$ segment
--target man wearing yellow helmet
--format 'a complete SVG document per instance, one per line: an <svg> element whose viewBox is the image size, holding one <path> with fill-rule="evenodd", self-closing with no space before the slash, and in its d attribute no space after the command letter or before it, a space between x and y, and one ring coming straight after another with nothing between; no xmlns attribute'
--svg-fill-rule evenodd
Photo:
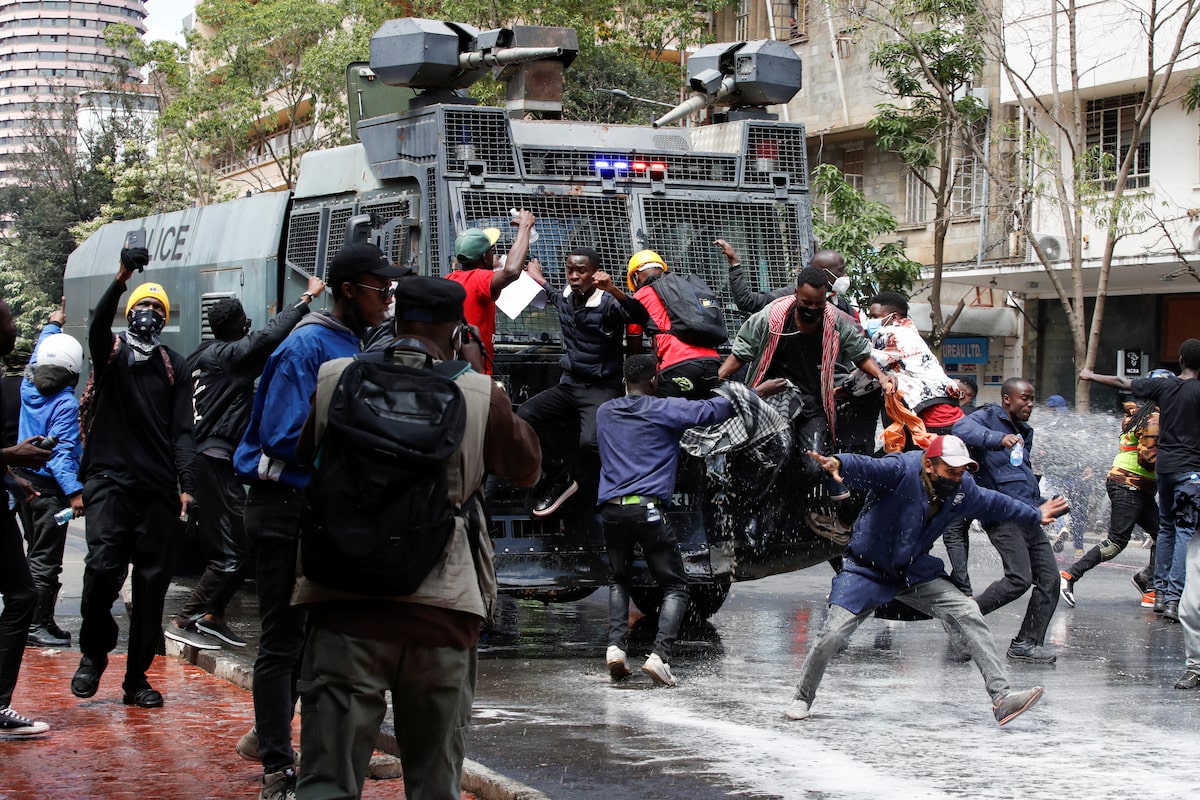
<svg viewBox="0 0 1200 800"><path fill-rule="evenodd" d="M181 518L191 502L195 448L192 413L192 381L184 357L160 343L160 334L170 317L171 305L163 286L146 282L134 288L126 306L127 329L114 337L112 323L130 278L149 263L149 254L144 247L122 250L120 271L97 303L89 332L89 345L94 373L94 423L86 434L81 470L84 503L88 513L88 554L84 571L79 642L82 658L71 683L71 692L80 699L95 696L109 659L118 642L118 627L110 611L131 564L133 569L133 598L122 702L145 708L162 707L164 697L147 682L146 674L162 641L161 623L170 574L170 556Z"/></svg>
<svg viewBox="0 0 1200 800"><path fill-rule="evenodd" d="M639 324L629 325L627 329L631 352L640 353L642 349L642 333L647 333L651 338L659 369L658 395L665 397L684 397L688 399L707 399L718 382L717 373L720 366L720 356L715 348L691 343L671 333L672 325L667 307L653 286L670 268L655 251L646 249L635 253L628 262L627 283L635 298L644 306L650 317L650 323L644 326Z"/></svg>

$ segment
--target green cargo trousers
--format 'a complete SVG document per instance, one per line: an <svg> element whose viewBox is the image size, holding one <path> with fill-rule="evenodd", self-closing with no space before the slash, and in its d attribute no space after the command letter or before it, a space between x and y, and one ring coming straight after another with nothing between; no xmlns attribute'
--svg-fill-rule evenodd
<svg viewBox="0 0 1200 800"><path fill-rule="evenodd" d="M399 748L406 796L409 800L460 800L466 730L471 714L477 670L477 650L419 646L350 635L314 623L310 627L298 686L301 698L301 751L304 757L298 772L297 797L306 800L347 800L360 797L386 708L386 691L391 691L396 740Z"/></svg>

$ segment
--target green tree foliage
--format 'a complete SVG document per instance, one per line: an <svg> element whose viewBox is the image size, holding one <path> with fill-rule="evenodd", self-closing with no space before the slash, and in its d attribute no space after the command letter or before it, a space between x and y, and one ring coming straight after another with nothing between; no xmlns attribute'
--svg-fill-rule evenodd
<svg viewBox="0 0 1200 800"><path fill-rule="evenodd" d="M288 188L294 186L301 156L310 150L346 143L349 134L344 95L344 71L349 62L367 59L369 38L382 22L399 12L385 0L202 0L195 9L198 23L183 46L164 41L142 42L130 26L109 26L108 42L128 49L135 65L152 69L152 82L162 101L159 138L173 140L166 149L174 160L190 166L192 188L200 202L212 202L211 183L203 172L241 163L251 168L246 188L259 190L273 187L272 167Z"/></svg>
<svg viewBox="0 0 1200 800"><path fill-rule="evenodd" d="M812 183L817 203L823 203L826 210L824 218L814 214L814 231L821 247L836 250L846 259L846 268L852 282L851 296L861 301L878 291L896 291L907 294L920 272L921 265L905 256L904 244L894 238L879 246L880 238L896 232L898 222L886 204L866 200L862 193L851 185L839 169L831 164L819 164L814 168Z"/></svg>
<svg viewBox="0 0 1200 800"><path fill-rule="evenodd" d="M94 218L112 198L113 182L102 165L135 161L146 135L144 122L132 112L128 96L110 86L104 97L114 106L92 130L80 132L77 122L80 98L66 92L44 103L32 117L32 145L18 158L13 171L15 183L0 188L0 200L13 223L0 244L0 289L14 312L22 339L18 349L26 355L46 317L61 296L66 259L76 245L71 229L80 223Z"/></svg>
<svg viewBox="0 0 1200 800"><path fill-rule="evenodd" d="M963 305L945 319L940 306L946 235L949 231L956 157L973 154L973 144L986 117L986 108L967 92L985 65L985 42L983 37L987 22L978 0L898 0L875 6L875 22L887 32L871 52L871 63L879 70L889 92L902 102L878 104L875 118L867 124L881 148L895 152L929 190L935 203L931 299L932 339L937 344L951 328Z"/></svg>

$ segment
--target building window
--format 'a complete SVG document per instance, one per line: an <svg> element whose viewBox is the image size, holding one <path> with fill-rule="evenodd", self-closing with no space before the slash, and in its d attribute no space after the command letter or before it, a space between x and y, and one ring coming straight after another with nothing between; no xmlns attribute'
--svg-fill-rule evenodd
<svg viewBox="0 0 1200 800"><path fill-rule="evenodd" d="M807 4L802 0L772 0L772 11L775 25L774 38L781 41L799 41L807 38Z"/></svg>
<svg viewBox="0 0 1200 800"><path fill-rule="evenodd" d="M952 180L951 215L957 217L977 216L982 210L983 176L974 156L952 159Z"/></svg>
<svg viewBox="0 0 1200 800"><path fill-rule="evenodd" d="M860 145L843 149L843 166L842 171L847 182L859 192L863 192L864 160L864 151Z"/></svg>
<svg viewBox="0 0 1200 800"><path fill-rule="evenodd" d="M1103 181L1104 190L1115 190L1115 174L1129 151L1133 140L1135 112L1142 99L1142 94L1131 94L1089 101L1087 107L1086 144L1093 155L1104 154L1112 164L1104 166L1098 165L1092 170L1094 179ZM1126 186L1133 189L1146 188L1149 184L1150 162L1150 130L1148 125L1142 131L1134 156Z"/></svg>
<svg viewBox="0 0 1200 800"><path fill-rule="evenodd" d="M741 41L750 39L749 32L750 0L739 0L738 9L735 18L735 40Z"/></svg>
<svg viewBox="0 0 1200 800"><path fill-rule="evenodd" d="M905 170L905 223L918 224L927 222L928 203L927 196L927 187L918 174L911 170Z"/></svg>

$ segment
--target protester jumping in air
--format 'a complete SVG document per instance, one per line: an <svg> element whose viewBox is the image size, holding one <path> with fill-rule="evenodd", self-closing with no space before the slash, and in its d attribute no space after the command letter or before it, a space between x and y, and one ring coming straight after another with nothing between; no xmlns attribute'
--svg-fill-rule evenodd
<svg viewBox="0 0 1200 800"><path fill-rule="evenodd" d="M1043 694L1041 686L1014 693L1007 682L995 642L976 604L957 590L944 575L942 562L929 551L951 521L969 516L990 520L1013 520L1033 528L1051 521L1055 512L1066 508L1062 500L1052 500L1036 508L977 485L968 473L978 468L961 439L948 434L936 437L926 450L889 454L879 459L849 454L828 457L809 452L832 477L868 492L869 500L854 524L842 571L833 579L828 613L817 640L805 659L795 697L785 714L790 720L807 720L827 665L862 622L880 606L894 600L942 620L960 633L985 681L995 720L1002 726L1031 707Z"/></svg>

